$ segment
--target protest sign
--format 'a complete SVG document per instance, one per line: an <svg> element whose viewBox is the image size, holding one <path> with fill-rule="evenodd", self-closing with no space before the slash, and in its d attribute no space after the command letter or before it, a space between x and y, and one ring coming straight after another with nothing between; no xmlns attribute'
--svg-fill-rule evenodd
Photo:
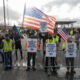
<svg viewBox="0 0 80 80"><path fill-rule="evenodd" d="M40 22L40 32L45 33L43 32L47 32L47 22Z"/></svg>
<svg viewBox="0 0 80 80"><path fill-rule="evenodd" d="M66 57L76 57L76 44L74 43L70 43L66 44Z"/></svg>
<svg viewBox="0 0 80 80"><path fill-rule="evenodd" d="M46 46L46 57L56 57L56 44L54 43L55 44L51 43L47 43Z"/></svg>
<svg viewBox="0 0 80 80"><path fill-rule="evenodd" d="M27 52L37 52L37 39L28 39L27 44L28 42L27 47Z"/></svg>

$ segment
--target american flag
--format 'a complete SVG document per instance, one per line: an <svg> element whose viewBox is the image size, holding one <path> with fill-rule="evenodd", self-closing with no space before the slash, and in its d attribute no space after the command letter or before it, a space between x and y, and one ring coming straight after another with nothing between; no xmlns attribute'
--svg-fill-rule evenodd
<svg viewBox="0 0 80 80"><path fill-rule="evenodd" d="M48 25L47 26L47 32L51 33L52 34L53 34L54 28L54 27L56 20L54 17L50 16L47 15L38 9L36 8L28 8L30 9L26 9L24 16L24 20L23 25L25 27L35 28L34 29L40 30L40 22L45 21L46 21Z"/></svg>
<svg viewBox="0 0 80 80"><path fill-rule="evenodd" d="M64 41L67 41L68 37L67 36L67 32L65 27L63 27L58 33L62 38Z"/></svg>

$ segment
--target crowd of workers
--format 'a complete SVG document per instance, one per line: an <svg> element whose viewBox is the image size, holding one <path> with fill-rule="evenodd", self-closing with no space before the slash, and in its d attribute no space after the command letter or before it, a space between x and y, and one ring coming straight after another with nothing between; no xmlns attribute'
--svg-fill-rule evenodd
<svg viewBox="0 0 80 80"><path fill-rule="evenodd" d="M13 68L12 59L12 52L15 47L15 50L16 60L18 60L17 50L19 49L20 50L21 60L24 59L22 49L21 40L23 37L18 35L18 32L12 30L4 31L6 30L1 31L0 29L0 53L2 57L2 61L4 64L4 69L6 70L11 69ZM59 46L61 42L61 37L57 34L52 35L47 33L43 34L42 35L39 31L35 33L35 30L31 30L33 29L29 30L28 29L28 33L27 31L28 38L33 39L37 39L37 43L36 46L37 44L37 49L40 49L40 45L39 47L40 42L39 40L43 39L43 59L42 57L44 64L45 62L45 66L44 68L46 73L48 70L49 57L46 57L46 43L56 43L56 50L60 49L59 48ZM35 70L36 70L35 65L36 61L35 63L36 59L36 53L38 52L27 52L27 67L26 71L30 71L31 67L31 63L30 62L32 57L32 69ZM67 71L65 72L70 72L70 68L71 68L71 72L74 72L75 74L74 65L74 57L70 58L71 57L67 58L66 57L66 61ZM66 44L69 43L76 43L79 49L79 44L78 44L79 42L73 40L72 34L73 36L73 31L70 32L70 33L71 37L70 35L65 43L64 41L62 45L62 49L65 53ZM52 57L50 58L52 69L53 72L57 73L57 70L55 66L55 65L59 64L56 62L57 57L56 59L57 55L56 57ZM78 32L76 32L76 36L75 36L76 38L74 39L79 40ZM28 44L26 40L25 49L26 50L27 50L27 46Z"/></svg>

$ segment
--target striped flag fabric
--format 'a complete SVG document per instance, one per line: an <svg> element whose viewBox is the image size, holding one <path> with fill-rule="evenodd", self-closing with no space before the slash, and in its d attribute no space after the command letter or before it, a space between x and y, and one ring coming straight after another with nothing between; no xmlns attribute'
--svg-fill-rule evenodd
<svg viewBox="0 0 80 80"><path fill-rule="evenodd" d="M67 35L68 35L65 27L62 28L62 29L58 31L58 33L62 38L64 41L67 41L68 37Z"/></svg>
<svg viewBox="0 0 80 80"><path fill-rule="evenodd" d="M40 22L44 22L43 21L47 22L47 32L51 33L52 34L53 34L54 28L54 27L56 20L54 17L50 16L47 15L38 9L36 8L29 8L25 10L24 18L23 25L24 27L28 27L33 28L39 30L40 30Z"/></svg>

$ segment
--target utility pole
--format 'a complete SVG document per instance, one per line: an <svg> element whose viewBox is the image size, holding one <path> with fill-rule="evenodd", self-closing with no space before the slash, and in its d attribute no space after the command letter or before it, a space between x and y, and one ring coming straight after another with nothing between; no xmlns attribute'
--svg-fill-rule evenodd
<svg viewBox="0 0 80 80"><path fill-rule="evenodd" d="M5 9L5 0L3 0L3 7L4 19L4 27L6 30L6 20Z"/></svg>

